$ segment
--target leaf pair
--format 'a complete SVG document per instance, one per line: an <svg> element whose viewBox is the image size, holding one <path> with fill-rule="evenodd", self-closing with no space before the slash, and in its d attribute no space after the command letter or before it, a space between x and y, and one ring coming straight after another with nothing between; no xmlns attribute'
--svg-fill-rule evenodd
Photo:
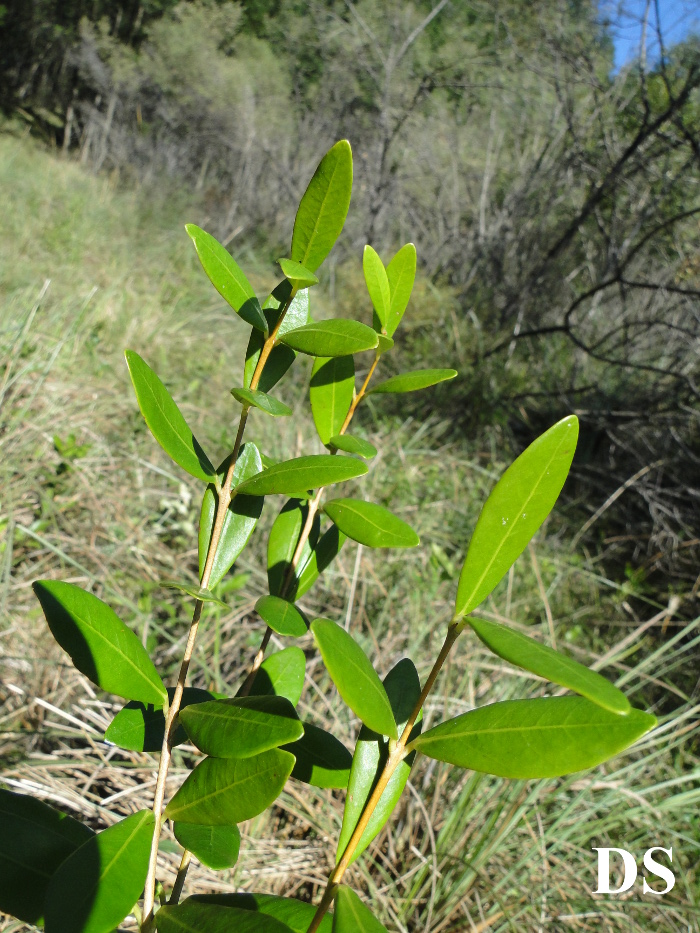
<svg viewBox="0 0 700 933"><path fill-rule="evenodd" d="M393 258L386 269L376 251L369 245L365 246L363 257L363 269L367 287L374 310L374 329L392 338L398 326L409 302L416 274L416 250L414 244L410 243L400 249Z"/></svg>

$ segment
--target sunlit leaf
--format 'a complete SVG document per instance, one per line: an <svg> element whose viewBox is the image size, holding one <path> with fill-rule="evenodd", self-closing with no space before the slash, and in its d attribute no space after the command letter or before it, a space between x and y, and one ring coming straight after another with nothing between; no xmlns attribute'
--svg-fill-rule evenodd
<svg viewBox="0 0 700 933"><path fill-rule="evenodd" d="M387 933L386 928L377 920L354 892L348 886L340 885L335 895L335 910L333 920L332 933Z"/></svg>
<svg viewBox="0 0 700 933"><path fill-rule="evenodd" d="M225 894L195 895L184 903L193 902L233 907L276 919L286 924L295 933L306 933L316 911L316 906L295 899L263 894L235 893ZM332 919L328 913L322 920L319 928L319 933L332 933ZM238 933L238 926L234 933ZM231 933L228 929L224 933Z"/></svg>
<svg viewBox="0 0 700 933"><path fill-rule="evenodd" d="M206 754L218 758L249 758L271 749L294 742L304 734L303 727L290 701L284 697L274 696L250 696L243 698L215 700L189 706L180 712L180 720L193 744Z"/></svg>
<svg viewBox="0 0 700 933"><path fill-rule="evenodd" d="M171 800L166 808L165 817L181 822L196 823L204 825L228 825L242 822L259 814L272 804L281 791L294 766L294 756L274 748L253 757L236 759L206 758L197 765Z"/></svg>
<svg viewBox="0 0 700 933"><path fill-rule="evenodd" d="M187 224L186 229L193 242L203 268L213 285L219 293L244 321L265 332L267 326L259 302L246 276L225 248L212 236L194 224Z"/></svg>
<svg viewBox="0 0 700 933"><path fill-rule="evenodd" d="M116 715L105 733L104 740L124 749L142 752L161 752L165 728L165 716L162 708L130 700ZM214 699L210 692L199 688L185 687L181 700L180 708ZM187 736L184 729L179 724L172 736L172 746L177 746L187 741ZM168 688L168 702L172 702L175 688Z"/></svg>
<svg viewBox="0 0 700 933"><path fill-rule="evenodd" d="M310 301L308 289L303 289L298 291L292 300L277 330L278 337L303 325L310 321ZM285 277L273 290L266 300L263 307L265 315L269 323L270 331L274 330L277 326L282 308L288 300L292 291L291 284Z"/></svg>
<svg viewBox="0 0 700 933"><path fill-rule="evenodd" d="M192 852L201 863L215 870L223 870L234 866L238 859L241 838L239 828L235 825L219 826L209 826L190 823L182 823L176 822L173 827L174 836L184 848Z"/></svg>
<svg viewBox="0 0 700 933"><path fill-rule="evenodd" d="M352 152L348 140L340 140L328 151L319 164L302 198L295 219L291 248L291 258L315 272L330 252L344 224L350 201L352 186Z"/></svg>
<svg viewBox="0 0 700 933"><path fill-rule="evenodd" d="M262 596L256 603L255 609L270 628L278 634L284 636L299 637L306 634L308 627L305 617L294 604L274 595Z"/></svg>
<svg viewBox="0 0 700 933"><path fill-rule="evenodd" d="M196 478L206 481L210 480L216 474L214 468L187 424L179 409L159 377L135 351L127 350L125 355L140 410L153 436L169 456L187 472Z"/></svg>
<svg viewBox="0 0 700 933"><path fill-rule="evenodd" d="M369 442L351 435L344 434L332 436L328 442L328 446L349 453L358 455L366 459L373 459L377 454L377 449Z"/></svg>
<svg viewBox="0 0 700 933"><path fill-rule="evenodd" d="M426 369L403 373L388 379L378 384L368 391L368 394L406 393L423 389L457 377L457 371L452 369Z"/></svg>
<svg viewBox="0 0 700 933"><path fill-rule="evenodd" d="M299 262L291 259L282 258L278 260L280 266L284 275L294 288L298 290L310 287L319 283L318 277Z"/></svg>
<svg viewBox="0 0 700 933"><path fill-rule="evenodd" d="M299 702L303 689L304 682L306 658L303 650L296 646L291 646L280 651L269 655L262 663L260 668L257 672L250 691L251 696L275 696L286 697L295 707Z"/></svg>
<svg viewBox="0 0 700 933"><path fill-rule="evenodd" d="M42 925L46 893L51 877L65 860L94 834L87 826L40 801L23 794L17 794L0 788L0 912L34 925Z"/></svg>
<svg viewBox="0 0 700 933"><path fill-rule="evenodd" d="M156 914L156 926L158 933L291 933L290 927L275 918L233 906L220 906L214 903L201 902L199 899L189 898L179 905L162 907Z"/></svg>
<svg viewBox="0 0 700 933"><path fill-rule="evenodd" d="M296 356L292 349L281 344L275 344L263 368L257 388L264 392L269 392L283 376L292 364ZM291 302L279 327L278 336L303 325L309 321L309 289L298 291ZM271 333L276 327L282 307L290 297L292 288L290 282L284 278L276 287L263 305L263 311ZM266 338L260 331L252 329L246 354L244 373L244 386L249 388Z"/></svg>
<svg viewBox="0 0 700 933"><path fill-rule="evenodd" d="M430 757L473 770L510 778L549 778L591 768L623 751L657 724L655 717L635 709L624 715L613 713L583 698L569 696L497 702L469 712L436 726L414 740L413 747Z"/></svg>
<svg viewBox="0 0 700 933"><path fill-rule="evenodd" d="M409 302L415 279L416 271L416 250L414 244L410 243L400 249L393 258L387 267L387 274L389 282L391 298L390 310L386 326L386 332L388 336L393 336L401 320Z"/></svg>
<svg viewBox="0 0 700 933"><path fill-rule="evenodd" d="M298 352L317 357L334 357L350 355L376 348L378 344L378 335L373 329L359 322L345 319L332 319L323 321L310 323L284 334L280 339L285 344Z"/></svg>
<svg viewBox="0 0 700 933"><path fill-rule="evenodd" d="M240 402L243 406L250 407L254 407L276 417L283 416L288 416L292 414L292 409L283 403L266 393L261 391L244 388L232 388L231 393L235 399Z"/></svg>
<svg viewBox="0 0 700 933"><path fill-rule="evenodd" d="M244 493L248 495L261 496L272 494L284 494L294 496L304 496L308 490L349 480L365 474L368 467L356 459L323 454L300 457L277 464L243 482L237 487L236 494Z"/></svg>
<svg viewBox="0 0 700 933"><path fill-rule="evenodd" d="M394 347L394 339L382 333L378 334L377 355L380 356L389 350Z"/></svg>
<svg viewBox="0 0 700 933"><path fill-rule="evenodd" d="M298 575L308 562L319 536L320 520L318 512L314 517L310 532L302 550L297 565L297 575L293 574L291 569L293 557L296 550L300 535L308 516L308 505L305 500L290 499L285 504L273 524L268 540L267 563L268 585L271 594L292 599L296 598Z"/></svg>
<svg viewBox="0 0 700 933"><path fill-rule="evenodd" d="M407 523L382 506L362 500L345 498L329 500L324 506L324 511L345 535L358 542L369 547L383 548L416 547L420 542L418 535Z"/></svg>
<svg viewBox="0 0 700 933"><path fill-rule="evenodd" d="M254 529L262 511L263 500L258 497L236 495L229 506L222 530L209 581L209 588L216 586L229 570L245 547ZM204 569L216 513L217 494L212 484L205 491L201 508L198 543L199 571L201 577ZM241 446L231 482L234 487L249 478L258 474L263 468L260 452L254 444L249 442ZM222 484L230 461L228 457L218 469Z"/></svg>
<svg viewBox="0 0 700 933"><path fill-rule="evenodd" d="M363 255L363 271L368 292L374 308L374 327L378 332L386 327L391 307L391 296L389 282L385 268L378 254L370 245L365 245Z"/></svg>
<svg viewBox="0 0 700 933"><path fill-rule="evenodd" d="M328 358L321 357L314 361L310 382L309 391L312 412L316 429L322 442L328 444L331 436L339 434L354 398L355 384L354 376L355 372L353 356L340 356Z"/></svg>
<svg viewBox="0 0 700 933"><path fill-rule="evenodd" d="M388 758L388 744L385 737L364 726L360 731L353 758L341 831L338 843L337 860L341 857ZM415 665L408 659L402 659L389 672L384 680L384 686L390 701L393 714L400 734L403 730L420 696L421 688ZM382 829L393 812L405 787L415 756L412 752L398 764L376 807L352 857L352 861L357 859ZM421 725L419 721L412 734L418 734Z"/></svg>
<svg viewBox="0 0 700 933"><path fill-rule="evenodd" d="M97 597L75 585L57 581L45 580L34 582L33 589L40 602L52 634L61 647L69 654L75 667L103 690L125 698L162 706L167 698L166 689L151 660L138 637L121 621L110 607Z"/></svg>
<svg viewBox="0 0 700 933"><path fill-rule="evenodd" d="M124 920L141 894L146 877L154 826L154 814L150 811L142 810L113 825L89 839L64 862L52 877L46 896L45 927L47 933L110 933Z"/></svg>
<svg viewBox="0 0 700 933"><path fill-rule="evenodd" d="M504 473L484 504L472 537L458 583L455 618L460 618L474 609L490 594L525 548L552 509L568 475L578 436L578 419L572 415L560 421L531 444Z"/></svg>
<svg viewBox="0 0 700 933"><path fill-rule="evenodd" d="M629 701L620 690L598 673L523 634L503 625L471 617L469 623L483 643L503 659L550 681L570 689L612 712L626 715L631 709Z"/></svg>
<svg viewBox="0 0 700 933"><path fill-rule="evenodd" d="M310 628L326 667L343 700L364 723L381 734L398 738L397 728L386 691L367 656L351 635L334 622L326 619L315 619Z"/></svg>
<svg viewBox="0 0 700 933"><path fill-rule="evenodd" d="M295 756L296 762L291 775L295 779L314 786L329 788L346 788L348 785L352 756L346 747L331 734L312 724L304 722L304 735L297 741L283 748Z"/></svg>

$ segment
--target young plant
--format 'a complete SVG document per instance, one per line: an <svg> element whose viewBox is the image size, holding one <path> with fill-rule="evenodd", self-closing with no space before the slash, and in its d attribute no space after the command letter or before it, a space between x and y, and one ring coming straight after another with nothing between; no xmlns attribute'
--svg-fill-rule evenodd
<svg viewBox="0 0 700 933"><path fill-rule="evenodd" d="M578 419L566 416L530 445L505 472L482 507L459 579L454 612L445 629L444 643L422 687L414 663L405 657L381 680L355 637L329 618L307 619L297 603L334 559L348 537L370 548L418 546L414 529L384 507L329 488L367 474L376 448L348 428L366 395L411 392L454 378L455 370L419 370L371 384L407 309L416 271L416 248L407 243L386 266L370 246L364 247L363 268L373 311L373 325L351 320L312 320L308 293L344 224L352 190L352 158L349 143L341 140L324 156L301 201L293 229L290 256L279 261L284 277L262 305L242 270L214 237L193 225L186 227L210 282L251 330L240 384L230 391L241 412L233 449L215 468L158 376L133 349L125 354L140 409L155 439L179 466L204 484L199 535L199 582L168 581L193 600L193 613L178 676L169 689L137 637L102 600L74 585L45 579L33 585L52 634L79 670L99 688L127 700L104 737L121 748L161 753L152 809L136 812L97 833L40 801L0 789L0 910L31 924L44 924L48 933L108 933L134 912L143 930L256 933L381 931L385 929L342 879L391 816L418 755L508 778L547 778L591 768L630 746L656 723L653 716L634 708L609 680L515 630L474 616L550 513L567 477L577 443ZM191 896L180 904L191 854L216 871L232 867L239 856L239 824L271 808L288 780L348 790L334 867L317 907L289 898L258 895ZM267 541L268 589L254 607L268 628L238 691L222 697L186 685L201 616L254 532L266 498L285 496ZM571 691L572 695L492 703L422 731L422 711L448 655L465 628L505 660ZM290 416L291 409L271 393L299 354L313 357L309 393L312 417L326 452L274 463L244 436L251 407L274 417ZM305 652L293 645L264 658L272 632L293 640L310 634L341 697L361 723L353 755L319 723L303 721L296 712L304 681ZM166 801L166 781L174 747L188 739L203 755L175 795ZM184 850L176 879L158 877L157 853L164 819ZM356 356L370 353L365 379L356 387Z"/></svg>

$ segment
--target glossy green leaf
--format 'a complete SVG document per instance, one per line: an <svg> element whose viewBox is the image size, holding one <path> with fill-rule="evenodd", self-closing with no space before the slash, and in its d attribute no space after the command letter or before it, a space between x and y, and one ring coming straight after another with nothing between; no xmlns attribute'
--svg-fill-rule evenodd
<svg viewBox="0 0 700 933"><path fill-rule="evenodd" d="M299 262L291 259L281 258L278 262L285 276L295 289L303 289L318 284L319 280L317 276Z"/></svg>
<svg viewBox="0 0 700 933"><path fill-rule="evenodd" d="M474 710L434 727L413 741L413 747L430 757L473 770L510 778L550 778L594 767L628 747L657 723L655 717L633 708L626 716L612 713L584 698L567 696L499 702Z"/></svg>
<svg viewBox="0 0 700 933"><path fill-rule="evenodd" d="M278 337L307 323L311 320L310 313L309 289L303 289L298 291L292 300L277 330ZM266 300L264 306L264 312L269 323L271 332L277 326L282 307L287 303L292 291L291 284L285 277L273 290Z"/></svg>
<svg viewBox="0 0 700 933"><path fill-rule="evenodd" d="M492 491L482 509L473 534L458 583L455 618L459 619L474 609L490 594L525 548L552 509L567 477L575 450L578 434L578 419L572 415L560 421L531 444L505 472Z"/></svg>
<svg viewBox="0 0 700 933"><path fill-rule="evenodd" d="M176 839L184 848L192 852L201 863L215 870L223 870L234 866L238 859L241 838L239 829L236 825L224 826L209 826L190 823L182 823L176 822L172 828Z"/></svg>
<svg viewBox="0 0 700 933"><path fill-rule="evenodd" d="M160 582L162 587L167 588L176 589L194 598L203 602L210 602L218 605L228 610L228 605L214 595L209 589L193 584L185 583L169 580Z"/></svg>
<svg viewBox="0 0 700 933"><path fill-rule="evenodd" d="M66 860L52 877L46 896L45 933L110 933L124 920L141 894L145 882L154 827L154 814L150 811L142 810L113 825L89 839Z"/></svg>
<svg viewBox="0 0 700 933"><path fill-rule="evenodd" d="M386 270L380 257L370 245L365 245L363 255L363 271L368 292L374 308L374 327L378 332L387 327L391 306L391 296L389 282Z"/></svg>
<svg viewBox="0 0 700 933"><path fill-rule="evenodd" d="M0 788L0 912L34 925L42 925L46 893L51 877L65 860L94 834L88 827L42 802L26 795L14 793Z"/></svg>
<svg viewBox="0 0 700 933"><path fill-rule="evenodd" d="M332 933L387 933L386 929L372 914L352 889L344 885L340 885L335 895L335 910L333 920Z"/></svg>
<svg viewBox="0 0 700 933"><path fill-rule="evenodd" d="M249 758L266 751L295 741L303 735L303 727L290 701L284 697L274 696L250 696L243 698L216 700L190 706L180 712L180 720L193 744L207 755L218 758Z"/></svg>
<svg viewBox="0 0 700 933"><path fill-rule="evenodd" d="M179 409L159 377L135 351L127 350L125 356L140 410L153 436L173 461L194 477L206 481L210 480L215 474L214 468L187 424Z"/></svg>
<svg viewBox="0 0 700 933"><path fill-rule="evenodd" d="M258 497L236 495L230 503L224 523L209 581L209 588L215 587L229 570L245 547L257 523L263 508L263 501ZM209 485L204 494L200 516L198 548L200 578L203 572L215 519L217 496L213 485ZM241 447L234 471L232 482L234 487L247 479L260 473L263 468L260 452L255 444L248 442ZM228 467L228 457L220 467L218 472L223 483Z"/></svg>
<svg viewBox="0 0 700 933"><path fill-rule="evenodd" d="M406 393L423 389L457 377L457 371L452 369L426 369L408 372L392 377L378 384L369 390L368 394Z"/></svg>
<svg viewBox="0 0 700 933"><path fill-rule="evenodd" d="M351 769L341 831L338 843L337 860L342 856L388 757L388 744L385 737L363 725L358 737ZM421 688L415 665L408 659L402 659L389 672L384 680L384 687L390 700L393 716L401 734L420 696ZM415 756L414 752L400 762L393 774L376 807L353 855L352 861L357 859L382 829L393 812L405 787ZM421 728L419 720L412 734L417 734Z"/></svg>
<svg viewBox="0 0 700 933"><path fill-rule="evenodd" d="M260 597L255 605L255 609L270 628L278 634L284 636L299 637L306 634L308 627L305 617L293 603L274 595Z"/></svg>
<svg viewBox="0 0 700 933"><path fill-rule="evenodd" d="M142 752L160 752L163 744L165 725L165 716L162 708L130 700L116 715L110 724L104 736L105 740L123 749ZM200 703L215 699L210 692L199 688L185 687L181 701L181 710L192 704ZM177 726L172 738L172 745L177 746L187 741L187 736L183 727ZM168 702L172 702L175 688L168 688Z"/></svg>
<svg viewBox="0 0 700 933"><path fill-rule="evenodd" d="M623 693L600 674L525 635L504 625L470 617L469 623L483 643L492 651L505 660L552 682L572 690L613 713L628 714L631 708L629 701Z"/></svg>
<svg viewBox="0 0 700 933"><path fill-rule="evenodd" d="M398 738L397 729L387 693L366 654L349 633L332 621L325 619L315 619L310 627L328 672L343 700L364 723L381 734Z"/></svg>
<svg viewBox="0 0 700 933"><path fill-rule="evenodd" d="M320 516L316 513L306 542L302 550L297 567L297 574L291 573L291 565L300 535L308 517L308 505L306 500L290 499L285 504L273 524L268 540L267 563L268 585L271 594L292 599L296 598L297 591L298 575L310 559L312 550L318 540L320 529Z"/></svg>
<svg viewBox="0 0 700 933"><path fill-rule="evenodd" d="M32 587L40 602L52 634L61 647L69 654L75 667L103 690L125 698L162 706L167 698L166 689L149 656L138 638L101 599L75 585L57 581L44 580L35 582Z"/></svg>
<svg viewBox="0 0 700 933"><path fill-rule="evenodd" d="M377 355L380 356L394 347L394 339L382 333L378 334Z"/></svg>
<svg viewBox="0 0 700 933"><path fill-rule="evenodd" d="M344 356L376 348L378 344L378 336L373 329L359 322L345 319L332 319L323 321L310 323L288 332L280 338L282 342L298 352L317 357L333 357Z"/></svg>
<svg viewBox="0 0 700 933"><path fill-rule="evenodd" d="M340 356L328 358L322 357L314 361L310 382L309 391L312 412L316 429L322 442L327 445L331 437L339 433L353 401L355 389L355 370L353 356Z"/></svg>
<svg viewBox="0 0 700 933"><path fill-rule="evenodd" d="M186 229L193 242L204 271L218 292L239 315L242 319L256 328L265 331L267 327L259 302L246 276L225 248L212 236L193 224L187 224Z"/></svg>
<svg viewBox="0 0 700 933"><path fill-rule="evenodd" d="M262 411L275 417L284 416L288 416L292 414L292 409L278 400L262 391L243 388L232 388L231 393L235 399L241 403L244 407L254 407Z"/></svg>
<svg viewBox="0 0 700 933"><path fill-rule="evenodd" d="M220 906L214 903L203 902L198 899L189 898L181 904L175 907L169 905L160 909L156 915L156 928L159 933L291 933L290 927L275 918L232 906Z"/></svg>
<svg viewBox="0 0 700 933"><path fill-rule="evenodd" d="M312 549L308 561L297 573L296 598L301 598L311 587L319 576L332 562L340 551L347 537L333 524L319 539L317 543Z"/></svg>
<svg viewBox="0 0 700 933"><path fill-rule="evenodd" d="M261 496L276 494L303 496L308 490L349 480L365 474L367 470L366 465L355 459L324 454L301 457L279 463L243 482L237 487L236 494L244 493L248 495Z"/></svg>
<svg viewBox="0 0 700 933"><path fill-rule="evenodd" d="M282 344L275 344L261 373L257 389L264 392L269 392L285 374L296 358L295 352ZM309 289L298 291L291 302L279 327L278 336L309 322ZM290 282L284 279L273 291L262 307L270 332L274 331L282 307L290 297L292 289ZM247 350L244 371L244 386L249 388L266 338L260 331L252 329Z"/></svg>
<svg viewBox="0 0 700 933"><path fill-rule="evenodd" d="M399 250L388 265L387 270L391 296L391 302L389 314L386 326L386 334L391 337L397 329L409 302L415 280L417 259L415 246L411 242Z"/></svg>
<svg viewBox="0 0 700 933"><path fill-rule="evenodd" d="M262 663L256 675L250 690L250 696L269 696L273 695L287 698L294 707L298 704L303 690L306 658L303 650L296 646L291 646L280 651L269 655Z"/></svg>
<svg viewBox="0 0 700 933"><path fill-rule="evenodd" d="M165 817L176 821L209 825L228 825L242 822L259 814L272 804L281 791L294 766L294 756L274 748L253 757L232 759L216 758L206 758L195 767L166 808Z"/></svg>
<svg viewBox="0 0 700 933"><path fill-rule="evenodd" d="M329 500L324 507L324 511L346 536L366 546L376 548L393 548L414 547L421 543L418 535L407 523L382 506L362 500L347 498Z"/></svg>
<svg viewBox="0 0 700 933"><path fill-rule="evenodd" d="M330 252L343 227L349 206L352 187L352 152L348 140L340 140L328 151L319 164L302 198L295 219L291 248L291 258L315 272Z"/></svg>
<svg viewBox="0 0 700 933"><path fill-rule="evenodd" d="M304 735L297 741L283 748L294 755L296 760L291 776L299 781L317 787L347 789L352 759L352 755L344 745L330 733L310 723L304 723Z"/></svg>
<svg viewBox="0 0 700 933"><path fill-rule="evenodd" d="M263 894L237 893L239 894L222 894L196 895L188 899L185 903L193 902L228 906L257 913L264 916L276 919L286 924L295 933L306 933L316 911L315 905L299 901L295 899ZM319 933L332 933L332 917L327 914L323 919L319 927ZM229 929L224 933L232 933ZM238 928L233 932L238 933Z"/></svg>
<svg viewBox="0 0 700 933"><path fill-rule="evenodd" d="M328 442L328 446L349 453L358 455L366 459L373 459L377 454L377 449L369 442L351 435L344 434L332 436Z"/></svg>

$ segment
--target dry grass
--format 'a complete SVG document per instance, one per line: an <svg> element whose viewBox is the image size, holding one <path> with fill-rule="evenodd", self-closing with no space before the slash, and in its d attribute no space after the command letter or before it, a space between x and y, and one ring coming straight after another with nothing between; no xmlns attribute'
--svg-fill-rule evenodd
<svg viewBox="0 0 700 933"><path fill-rule="evenodd" d="M227 390L237 381L245 336L198 272L180 223L203 219L176 201L154 203L149 193L125 194L18 141L0 137L0 180L8 197L6 222L0 235L2 318L0 322L0 533L0 764L5 785L41 797L100 828L151 803L156 757L107 747L101 736L120 704L95 692L50 639L29 585L38 577L64 578L93 590L113 605L156 654L160 670L170 675L182 650L189 606L157 581L196 574L197 483L181 475L149 437L131 396L121 352L126 345L141 351L165 377L208 450L225 452L236 411ZM673 607L645 606L644 599L568 548L574 531L556 517L487 606L489 614L561 644L583 662L605 667L638 703L661 712L661 725L632 751L587 774L546 782L503 781L419 759L395 817L349 876L392 930L458 933L481 931L700 931L697 859L700 850L697 657L700 640L697 624L677 622ZM496 431L482 445L445 443L445 424L389 421L376 406L363 413L361 430L381 449L363 489L367 497L390 503L420 531L423 545L413 553L373 553L347 545L331 572L302 600L305 610L347 621L384 673L408 653L424 676L438 648L454 591L455 575L480 503L501 468ZM290 783L274 809L243 826L242 857L233 871L215 874L195 865L188 878L189 892L243 889L315 897L331 866L344 795ZM264 544L278 504L269 502L255 537L235 568L240 586L223 593L229 610L211 610L205 619L192 673L192 684L234 691L262 633L252 605L265 587ZM465 635L426 710L429 722L497 699L544 694L545 683L505 665ZM651 845L673 846L677 887L663 899L634 890L620 899L590 896L595 883L594 845L624 846L639 856ZM339 701L309 643L302 640L308 659L302 710L351 745L358 726ZM280 391L297 409L276 438L262 414L249 432L269 454L319 450L303 404L304 366ZM161 877L172 879L179 857L173 838L165 834ZM180 747L169 784L175 790L197 752ZM68 444L72 433L77 454L58 454L54 437ZM0 916L3 932L27 928Z"/></svg>

